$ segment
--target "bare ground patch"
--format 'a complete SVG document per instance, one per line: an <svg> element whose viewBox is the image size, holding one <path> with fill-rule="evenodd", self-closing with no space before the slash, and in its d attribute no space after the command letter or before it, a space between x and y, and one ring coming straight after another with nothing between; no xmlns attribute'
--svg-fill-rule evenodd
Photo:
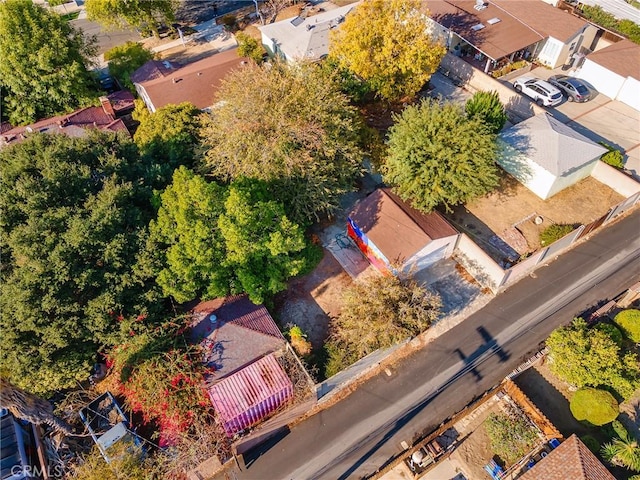
<svg viewBox="0 0 640 480"><path fill-rule="evenodd" d="M602 216L613 206L625 199L607 186L590 177L586 178L546 200L542 200L508 174L504 173L499 187L489 195L475 200L463 206L456 207L452 213L446 215L458 229L468 234L484 249L493 256L502 256L501 261L510 251L513 257L536 251L540 248L540 233L552 224L588 224Z"/></svg>
<svg viewBox="0 0 640 480"><path fill-rule="evenodd" d="M297 325L306 333L314 349L321 349L327 337L330 319L337 316L340 312L342 305L342 292L352 283L352 279L342 268L330 252L324 249L324 256L318 265L311 273L290 282L289 289L276 299L276 315L282 327Z"/></svg>

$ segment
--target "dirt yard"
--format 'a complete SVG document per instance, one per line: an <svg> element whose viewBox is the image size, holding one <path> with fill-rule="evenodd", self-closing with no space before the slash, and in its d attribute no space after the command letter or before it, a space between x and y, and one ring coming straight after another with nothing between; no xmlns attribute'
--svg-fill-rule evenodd
<svg viewBox="0 0 640 480"><path fill-rule="evenodd" d="M498 401L492 399L487 402L486 408L470 421L464 422L464 426L456 425L456 429L460 435L461 441L459 445L451 455L451 461L460 466L470 479L484 479L489 478L483 467L495 456L490 446L490 440L482 424L491 413L496 413L501 412Z"/></svg>
<svg viewBox="0 0 640 480"><path fill-rule="evenodd" d="M276 317L282 327L289 325L298 325L308 337L315 350L322 347L327 337L330 319L340 313L342 301L342 291L352 283L352 279L342 268L330 252L324 249L324 256L320 263L310 274L291 281L288 290L276 299Z"/></svg>
<svg viewBox="0 0 640 480"><path fill-rule="evenodd" d="M541 247L539 236L542 231L552 224L587 224L602 216L613 206L622 201L623 197L607 186L589 177L564 190L545 201L535 195L511 176L505 173L502 178L500 187L488 195L455 209L453 213L446 215L458 229L468 234L483 247L488 246L503 253L505 258L515 257L535 251ZM535 220L538 216L542 220L538 225Z"/></svg>

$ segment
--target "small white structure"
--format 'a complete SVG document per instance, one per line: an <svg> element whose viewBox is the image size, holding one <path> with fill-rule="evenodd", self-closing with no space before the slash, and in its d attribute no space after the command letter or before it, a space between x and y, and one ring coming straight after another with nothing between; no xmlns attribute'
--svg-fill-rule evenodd
<svg viewBox="0 0 640 480"><path fill-rule="evenodd" d="M501 167L513 176L535 194L545 200L591 174L600 157L607 149L593 142L584 136L545 113L537 115L502 132L499 136L502 151L498 161Z"/></svg>
<svg viewBox="0 0 640 480"><path fill-rule="evenodd" d="M329 53L329 34L332 29L338 28L345 18L359 3L355 3L346 6L334 9L316 15L305 17L299 16L270 24L258 27L261 32L262 42L266 49L273 55L279 56L289 62L294 62L300 60L320 60Z"/></svg>
<svg viewBox="0 0 640 480"><path fill-rule="evenodd" d="M640 46L626 39L592 53L587 56L581 68L577 71L576 76L588 82L601 93L612 99L618 100L630 106L636 110L640 111Z"/></svg>

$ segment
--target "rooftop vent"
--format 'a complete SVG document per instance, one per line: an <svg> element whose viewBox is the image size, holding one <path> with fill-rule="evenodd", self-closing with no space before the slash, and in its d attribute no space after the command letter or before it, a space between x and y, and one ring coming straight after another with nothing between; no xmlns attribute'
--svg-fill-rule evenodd
<svg viewBox="0 0 640 480"><path fill-rule="evenodd" d="M495 17L491 19L486 22L490 25L493 25L500 22L501 20L499 18Z"/></svg>
<svg viewBox="0 0 640 480"><path fill-rule="evenodd" d="M473 26L470 28L474 31L478 31L486 27L481 23Z"/></svg>
<svg viewBox="0 0 640 480"><path fill-rule="evenodd" d="M488 4L485 3L484 0L476 0L476 4L474 5L474 9L478 11L485 10L483 9L487 8Z"/></svg>

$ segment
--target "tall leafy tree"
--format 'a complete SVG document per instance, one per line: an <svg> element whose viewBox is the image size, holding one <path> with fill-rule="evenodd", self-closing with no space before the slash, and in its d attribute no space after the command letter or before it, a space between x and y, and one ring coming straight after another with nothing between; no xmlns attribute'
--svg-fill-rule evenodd
<svg viewBox="0 0 640 480"><path fill-rule="evenodd" d="M62 135L34 135L25 142L0 150L0 209L3 213L0 229L4 264L0 272L0 327L2 331L0 354L0 364L11 372L13 382L37 394L75 385L76 380L86 380L98 347L113 344L133 330L151 321L161 306L152 277L136 267L139 252L146 241L146 227L153 214L150 201L153 189L165 186L156 180L151 162L140 158L134 143L112 134L94 132L87 138L72 138Z"/></svg>
<svg viewBox="0 0 640 480"><path fill-rule="evenodd" d="M289 220L282 204L272 199L264 181L241 179L234 182L227 188L208 182L202 177L181 166L175 173L173 184L162 193L158 219L151 224L152 239L167 246L157 280L166 294L171 295L181 303L197 298L210 299L230 293L247 293L252 301L259 304L269 296L285 289L287 279L306 270L309 265L309 247L300 226Z"/></svg>
<svg viewBox="0 0 640 480"><path fill-rule="evenodd" d="M196 158L201 158L199 147L201 142L202 112L193 105L187 102L176 105L171 104L161 108L151 114L141 100L136 100L136 107L132 117L140 123L134 136L134 140L143 155L150 156L158 161L162 160L165 172L170 179L174 169L181 165L192 166Z"/></svg>
<svg viewBox="0 0 640 480"><path fill-rule="evenodd" d="M213 298L227 294L229 290L230 273L224 265L225 257L225 244L217 224L219 216L223 213L226 190L214 183L209 183L202 177L185 168L181 167L175 171L172 184L160 195L161 204L156 221L152 222L150 228L152 237L161 244L167 245L164 262L157 279L165 294L171 295L179 302L185 302L198 297Z"/></svg>
<svg viewBox="0 0 640 480"><path fill-rule="evenodd" d="M235 281L232 285L232 290L244 291L254 303L262 303L267 297L285 289L288 279L305 271L309 264L306 256L307 244L301 227L293 222L286 216L284 206L280 203L271 199L264 182L252 180L241 180L231 184L228 197L225 202L225 211L218 220L218 226L223 236L226 247L226 264L234 273Z"/></svg>
<svg viewBox="0 0 640 480"><path fill-rule="evenodd" d="M440 313L441 301L439 296L426 290L412 280L401 280L394 276L374 276L366 281L357 283L344 292L344 301L341 313L331 324L332 332L331 340L327 346L329 357L326 375L331 376L355 361L380 348L386 348L407 338L415 336L424 331L437 319Z"/></svg>
<svg viewBox="0 0 640 480"><path fill-rule="evenodd" d="M440 203L448 207L465 202L487 193L497 186L499 181L498 170L496 163L497 149L495 135L491 133L480 119L466 116L463 109L452 103L439 104L435 101L424 101L417 105L407 107L400 115L395 117L396 122L390 129L388 143L388 157L383 169L385 181L393 185L399 196L406 200L411 200L415 208L428 212Z"/></svg>
<svg viewBox="0 0 640 480"><path fill-rule="evenodd" d="M31 123L36 120L60 114L88 104L97 98L96 84L87 68L96 52L95 39L86 37L58 15L28 0L8 0L0 3L0 80L7 94L6 103L9 119L14 125Z"/></svg>
<svg viewBox="0 0 640 480"><path fill-rule="evenodd" d="M104 53L104 59L108 62L108 66L110 75L117 79L122 88L126 88L135 93L135 88L129 76L148 61L153 59L153 53L138 42L129 41L124 44L116 46Z"/></svg>
<svg viewBox="0 0 640 480"><path fill-rule="evenodd" d="M346 17L343 24L331 34L330 53L340 64L364 80L384 98L392 100L415 95L436 70L446 51L444 46L435 42L427 28L419 0L365 0Z"/></svg>
<svg viewBox="0 0 640 480"><path fill-rule="evenodd" d="M360 171L362 153L359 145L362 124L356 110L350 106L348 98L341 93L335 77L313 64L291 66L276 63L269 69L263 69L255 65L248 65L231 73L224 82L218 94L219 105L213 111L203 135L209 149L206 160L212 174L226 181L242 177L254 178L271 182L275 198L283 202L291 219L299 223L311 220L336 208L339 195L351 189L354 178Z"/></svg>
<svg viewBox="0 0 640 480"><path fill-rule="evenodd" d="M117 28L132 27L144 32L151 32L158 37L158 24L162 22L170 25L175 19L175 13L179 5L179 0L86 0L85 5L88 18L96 21L108 28Z"/></svg>
<svg viewBox="0 0 640 480"><path fill-rule="evenodd" d="M466 112L469 117L476 117L485 123L491 132L495 134L499 133L504 126L507 120L506 110L500 99L497 91L486 92L480 91L474 94L473 97L466 102L465 107Z"/></svg>
<svg viewBox="0 0 640 480"><path fill-rule="evenodd" d="M551 368L556 374L566 381L578 387L590 386L595 387L605 386L613 389L625 398L631 395L640 384L640 369L637 356L631 352L624 353L621 348L605 331L597 329L589 329L585 321L580 318L575 318L571 325L559 328L553 331L546 342L550 352Z"/></svg>

